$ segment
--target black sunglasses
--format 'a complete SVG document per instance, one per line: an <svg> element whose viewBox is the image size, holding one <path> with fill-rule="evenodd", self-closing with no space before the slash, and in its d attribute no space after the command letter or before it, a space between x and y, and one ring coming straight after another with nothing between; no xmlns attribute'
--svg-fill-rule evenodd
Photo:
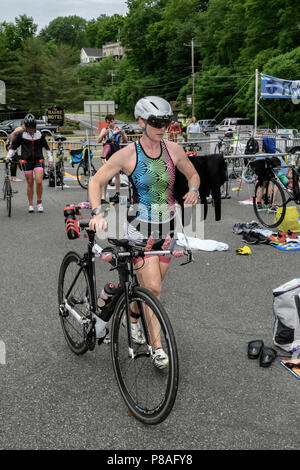
<svg viewBox="0 0 300 470"><path fill-rule="evenodd" d="M168 128L171 123L171 118L169 117L163 117L149 116L148 120L147 118L147 123L152 127L159 129L163 127L164 127Z"/></svg>

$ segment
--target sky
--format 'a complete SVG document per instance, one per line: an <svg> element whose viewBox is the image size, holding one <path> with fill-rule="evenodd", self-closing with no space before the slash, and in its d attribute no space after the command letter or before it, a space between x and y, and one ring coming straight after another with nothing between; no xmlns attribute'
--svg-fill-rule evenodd
<svg viewBox="0 0 300 470"><path fill-rule="evenodd" d="M5 3L5 8L1 8L0 17L0 22L5 21L15 23L15 18L26 13L26 15L34 18L34 23L38 25L38 32L47 25L54 19L60 16L67 16L76 15L88 20L95 19L102 14L110 16L116 13L126 16L127 10L126 0L10 0Z"/></svg>

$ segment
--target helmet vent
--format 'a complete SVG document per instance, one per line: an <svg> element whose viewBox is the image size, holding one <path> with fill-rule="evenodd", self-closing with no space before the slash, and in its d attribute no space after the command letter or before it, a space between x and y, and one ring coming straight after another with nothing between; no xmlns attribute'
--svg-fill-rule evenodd
<svg viewBox="0 0 300 470"><path fill-rule="evenodd" d="M157 105L153 102L150 103L157 109L159 109Z"/></svg>

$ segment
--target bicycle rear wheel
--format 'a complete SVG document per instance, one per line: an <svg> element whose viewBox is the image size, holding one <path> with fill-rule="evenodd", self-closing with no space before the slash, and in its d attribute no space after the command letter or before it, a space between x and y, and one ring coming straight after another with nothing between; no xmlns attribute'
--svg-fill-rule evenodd
<svg viewBox="0 0 300 470"><path fill-rule="evenodd" d="M270 229L278 227L282 222L285 216L286 210L286 200L285 196L284 191L279 183L273 178L266 183L264 187L261 187L258 182L255 187L255 193L253 199L253 204L255 215L262 225ZM257 197L261 190L262 196ZM271 209L276 206L276 211ZM258 205L259 202L262 203L259 208Z"/></svg>
<svg viewBox="0 0 300 470"><path fill-rule="evenodd" d="M60 163L59 169L60 173L59 172L60 176L60 182L61 188L63 191L64 187L64 165L63 158L62 156Z"/></svg>
<svg viewBox="0 0 300 470"><path fill-rule="evenodd" d="M60 319L65 338L69 347L75 354L79 355L83 354L89 349L87 340L91 317L90 312L91 301L92 297L90 283L86 269L80 266L81 257L75 252L67 253L62 262L59 274L58 287L58 298ZM80 321L67 309L66 305L72 308L77 314L81 320Z"/></svg>
<svg viewBox="0 0 300 470"><path fill-rule="evenodd" d="M11 181L5 180L4 185L3 191L4 193L4 198L6 201L7 214L9 218L11 215L11 206L12 190L10 182Z"/></svg>
<svg viewBox="0 0 300 470"><path fill-rule="evenodd" d="M87 162L84 160L79 163L79 164L77 168L77 179L79 184L83 189L87 189L90 177L91 177L96 173L96 169L92 163L90 165L90 176L89 173L89 168Z"/></svg>
<svg viewBox="0 0 300 470"><path fill-rule="evenodd" d="M128 329L125 299L125 295L122 295L116 307L112 324L111 347L113 366L117 382L125 403L136 418L146 424L156 424L164 420L170 412L174 404L178 386L178 357L175 339L171 324L162 305L152 293L142 287L136 287L130 297L130 307L134 313L140 315L139 323L145 339L144 344L132 343L134 351L130 351L128 340ZM152 350L161 347L168 357L168 365L158 369L154 364ZM130 325L130 334L132 338L131 326ZM134 358L131 357L134 352Z"/></svg>

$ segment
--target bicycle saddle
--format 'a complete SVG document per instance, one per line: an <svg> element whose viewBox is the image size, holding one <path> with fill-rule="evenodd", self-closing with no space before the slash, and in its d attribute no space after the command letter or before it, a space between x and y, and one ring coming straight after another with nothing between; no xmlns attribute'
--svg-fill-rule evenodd
<svg viewBox="0 0 300 470"><path fill-rule="evenodd" d="M54 140L58 142L62 142L66 140L66 137L61 135L54 135Z"/></svg>
<svg viewBox="0 0 300 470"><path fill-rule="evenodd" d="M118 239L108 238L108 242L114 246L123 247L127 248L129 245L129 240L127 239Z"/></svg>

